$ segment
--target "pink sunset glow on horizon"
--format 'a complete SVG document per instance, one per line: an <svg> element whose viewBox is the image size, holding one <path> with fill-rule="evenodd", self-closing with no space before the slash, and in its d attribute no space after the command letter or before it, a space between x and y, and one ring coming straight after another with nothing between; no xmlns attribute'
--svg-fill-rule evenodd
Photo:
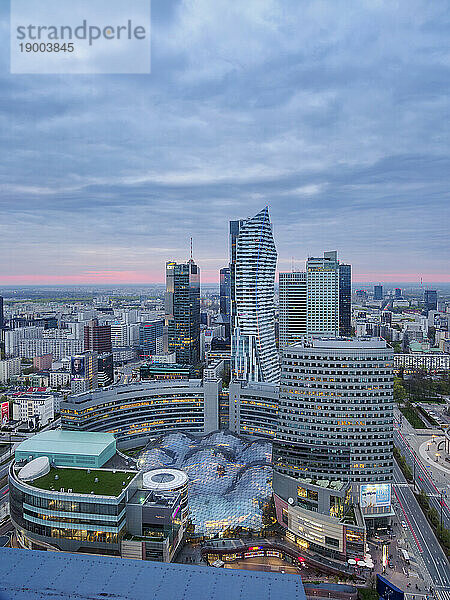
<svg viewBox="0 0 450 600"><path fill-rule="evenodd" d="M0 285L6 286L11 285L61 285L118 284L122 285L159 284L165 283L164 269L149 271L86 271L78 274L64 275L33 274L0 276ZM352 281L356 283L378 282L383 283L420 283L420 278L425 283L450 283L450 273L431 273L427 274L407 273L368 273L358 274L354 273ZM218 271L209 269L201 271L201 281L206 284L219 284ZM199 263L201 269L201 260Z"/></svg>

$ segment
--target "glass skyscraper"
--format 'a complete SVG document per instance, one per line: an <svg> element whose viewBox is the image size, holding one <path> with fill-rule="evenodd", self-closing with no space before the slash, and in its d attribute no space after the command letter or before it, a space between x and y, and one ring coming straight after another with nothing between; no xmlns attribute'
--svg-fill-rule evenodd
<svg viewBox="0 0 450 600"><path fill-rule="evenodd" d="M375 285L374 288L374 300L382 300L383 298L383 287L380 283L380 285Z"/></svg>
<svg viewBox="0 0 450 600"><path fill-rule="evenodd" d="M351 272L351 265L345 264L339 264L339 336L351 336L351 279L352 281Z"/></svg>
<svg viewBox="0 0 450 600"><path fill-rule="evenodd" d="M191 258L187 263L166 262L165 330L165 349L169 352L176 352L177 363L194 365L199 363L200 357L200 269Z"/></svg>
<svg viewBox="0 0 450 600"><path fill-rule="evenodd" d="M425 290L424 295L424 301L426 313L427 312L431 310L437 310L437 291L435 290Z"/></svg>
<svg viewBox="0 0 450 600"><path fill-rule="evenodd" d="M230 262L231 310L233 378L240 380L279 383L279 359L275 341L274 300L274 290L277 256L268 209L266 206L262 211L253 217L243 220L230 222Z"/></svg>
<svg viewBox="0 0 450 600"><path fill-rule="evenodd" d="M229 267L220 269L220 314L224 317L230 318L230 271Z"/></svg>

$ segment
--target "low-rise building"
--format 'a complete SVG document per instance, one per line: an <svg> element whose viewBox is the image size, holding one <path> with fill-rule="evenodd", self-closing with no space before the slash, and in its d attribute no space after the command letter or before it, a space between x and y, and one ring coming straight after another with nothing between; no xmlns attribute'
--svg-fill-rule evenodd
<svg viewBox="0 0 450 600"><path fill-rule="evenodd" d="M229 388L229 429L238 434L263 439L273 439L275 435L278 419L279 386L272 384L258 383L231 382Z"/></svg>
<svg viewBox="0 0 450 600"><path fill-rule="evenodd" d="M186 379L190 379L198 376L198 370L196 370L194 366L174 363L147 363L140 366L140 380L163 380Z"/></svg>
<svg viewBox="0 0 450 600"><path fill-rule="evenodd" d="M70 372L63 369L53 370L49 371L49 386L52 388L61 388L70 387L71 376Z"/></svg>
<svg viewBox="0 0 450 600"><path fill-rule="evenodd" d="M13 419L26 423L36 420L35 426L45 426L55 418L55 400L53 395L42 392L33 392L31 393L21 393L12 397L13 403Z"/></svg>
<svg viewBox="0 0 450 600"><path fill-rule="evenodd" d="M114 434L121 448L135 447L171 431L177 431L194 434L203 434L218 430L218 400L220 380L208 381L195 380L181 381L164 381L144 382L117 386L69 396L67 401L61 403L61 425L66 430L89 431L100 431Z"/></svg>
<svg viewBox="0 0 450 600"><path fill-rule="evenodd" d="M10 465L9 476L11 521L16 531L17 541L22 548L116 555L135 559L168 561L172 560L182 541L188 512L187 477L183 471L167 469L143 473L129 467L130 461L116 451L116 442L113 435L79 432L51 431L36 435L19 445L15 452L15 461Z"/></svg>
<svg viewBox="0 0 450 600"><path fill-rule="evenodd" d="M450 354L435 352L437 353L432 352L428 353L396 354L394 356L394 371L398 372L401 368L406 374L413 373L418 370L425 370L431 373L437 373L448 372L450 369Z"/></svg>

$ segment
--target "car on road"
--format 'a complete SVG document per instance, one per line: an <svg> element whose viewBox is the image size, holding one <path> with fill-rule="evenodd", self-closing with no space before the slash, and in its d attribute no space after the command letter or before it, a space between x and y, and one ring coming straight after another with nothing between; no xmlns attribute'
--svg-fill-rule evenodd
<svg viewBox="0 0 450 600"><path fill-rule="evenodd" d="M406 530L407 526L406 521L402 520L401 524L403 528L405 528Z"/></svg>

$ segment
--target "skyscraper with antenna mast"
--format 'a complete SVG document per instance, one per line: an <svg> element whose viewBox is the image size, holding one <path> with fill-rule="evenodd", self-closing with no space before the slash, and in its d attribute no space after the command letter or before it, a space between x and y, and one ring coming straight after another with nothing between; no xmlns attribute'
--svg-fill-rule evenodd
<svg viewBox="0 0 450 600"><path fill-rule="evenodd" d="M190 237L190 257L187 263L179 263L172 261L166 263L165 323L164 328L164 351L169 352L175 352L177 363L196 365L200 360L200 269L195 263L193 257L193 238Z"/></svg>

